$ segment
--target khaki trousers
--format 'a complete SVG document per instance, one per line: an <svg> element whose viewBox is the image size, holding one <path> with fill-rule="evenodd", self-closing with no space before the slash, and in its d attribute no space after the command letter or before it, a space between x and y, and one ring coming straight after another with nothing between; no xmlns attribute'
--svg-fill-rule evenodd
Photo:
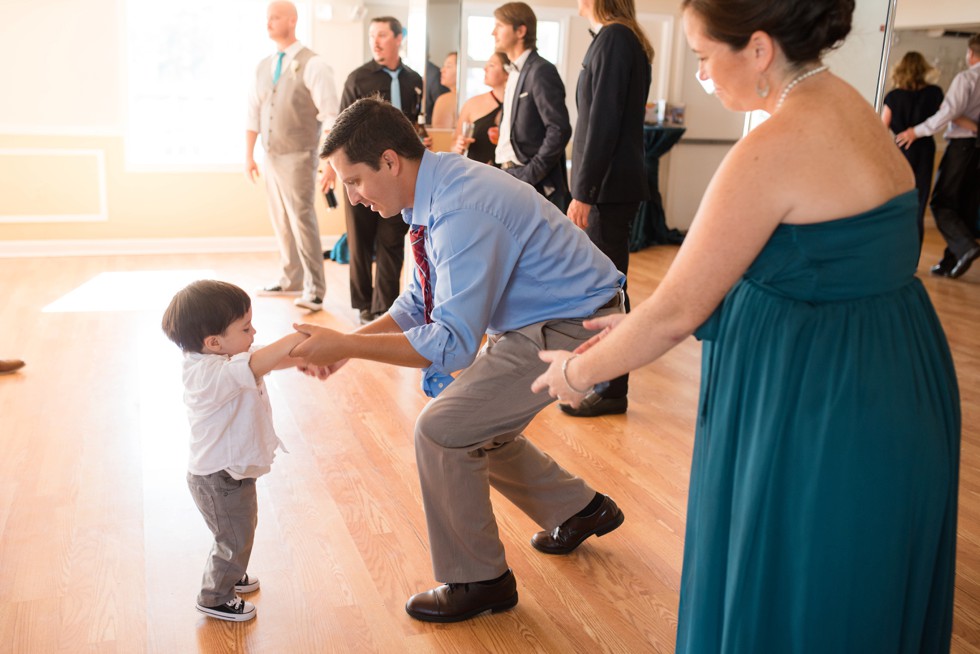
<svg viewBox="0 0 980 654"><path fill-rule="evenodd" d="M282 154L265 154L265 173L269 214L279 244L282 273L279 283L284 290L301 290L306 298L325 298L325 280L323 266L323 252L314 202L316 175L318 160L314 151Z"/></svg>
<svg viewBox="0 0 980 654"><path fill-rule="evenodd" d="M582 320L557 320L531 325L516 331L492 336L476 359L444 392L426 406L417 420L415 431L416 453L435 578L442 583L462 583L493 579L508 569L490 499L490 487L494 488L547 531L554 528L585 507L597 492L581 478L574 476L524 437L523 430L553 399L546 393L531 393L530 383L547 368L537 355L543 349L572 350L595 333L582 327ZM623 311L621 306L598 311L596 316Z"/></svg>

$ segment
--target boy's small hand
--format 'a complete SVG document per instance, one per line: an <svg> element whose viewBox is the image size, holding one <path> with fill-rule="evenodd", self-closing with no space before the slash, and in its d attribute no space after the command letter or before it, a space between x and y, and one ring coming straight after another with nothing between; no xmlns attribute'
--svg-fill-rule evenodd
<svg viewBox="0 0 980 654"><path fill-rule="evenodd" d="M350 360L348 358L329 366L318 366L307 364L297 366L297 370L307 375L321 380L325 380L338 370Z"/></svg>

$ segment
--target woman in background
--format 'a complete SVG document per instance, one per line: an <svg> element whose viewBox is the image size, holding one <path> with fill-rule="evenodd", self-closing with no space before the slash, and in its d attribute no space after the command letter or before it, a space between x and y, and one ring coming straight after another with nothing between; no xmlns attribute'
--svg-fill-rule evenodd
<svg viewBox="0 0 980 654"><path fill-rule="evenodd" d="M924 121L938 111L944 96L941 88L928 82L927 78L936 71L927 62L920 52L910 51L904 55L892 72L892 82L895 88L885 96L882 112L882 121L893 133L897 134ZM928 202L934 172L935 142L932 137L918 139L902 152L913 170L918 197L918 230L920 247L923 239L924 229L924 214Z"/></svg>
<svg viewBox="0 0 980 654"><path fill-rule="evenodd" d="M590 23L594 37L585 55L577 84L576 99L578 114L573 136L571 192L572 199L566 214L614 264L625 276L628 272L630 235L640 202L650 198L645 169L643 126L654 52L652 46L637 23L634 0L578 0L579 14ZM591 417L627 411L628 375L623 375L598 386L576 407L560 403L562 412L577 417ZM625 297L625 311L631 310L628 293Z"/></svg>
<svg viewBox="0 0 980 654"><path fill-rule="evenodd" d="M602 331L574 354L561 350L540 353L551 366L532 386L575 406L593 384L652 362L695 332L703 341L700 397L689 488L676 650L680 654L948 652L952 630L961 416L957 381L945 334L916 271L918 249L914 177L874 110L858 91L827 70L820 57L850 33L854 0L682 0L682 17L688 42L698 59L700 79L712 79L721 104L733 111L765 110L771 117L733 145L708 186L684 243L654 293L631 312L585 323Z"/></svg>
<svg viewBox="0 0 980 654"><path fill-rule="evenodd" d="M508 76L507 67L510 63L507 55L502 52L495 52L487 62L484 68L484 82L491 90L473 97L466 101L461 109L456 128L453 151L478 161L494 165L495 151L502 112L504 93ZM474 125L472 138L464 136L463 127L466 122Z"/></svg>
<svg viewBox="0 0 980 654"><path fill-rule="evenodd" d="M440 83L450 90L440 95L435 102L431 119L431 126L435 128L452 128L455 122L457 98L457 52L452 52L447 55L440 71Z"/></svg>

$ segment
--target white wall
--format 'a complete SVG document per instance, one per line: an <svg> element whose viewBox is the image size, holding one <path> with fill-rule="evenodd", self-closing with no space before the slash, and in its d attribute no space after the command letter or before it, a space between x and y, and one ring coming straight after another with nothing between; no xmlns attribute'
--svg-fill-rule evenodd
<svg viewBox="0 0 980 654"><path fill-rule="evenodd" d="M897 0L897 10L895 22L895 27L899 29L908 29L928 27L942 27L973 26L975 31L976 26L980 24L980 3L976 0Z"/></svg>
<svg viewBox="0 0 980 654"><path fill-rule="evenodd" d="M52 0L3 0L0 4L0 61L4 62L4 95L0 107L0 131L15 129L22 131L64 130L67 126L84 133L121 131L123 119L121 86L123 57L120 12L116 0L86 0L78 2L59 2Z"/></svg>

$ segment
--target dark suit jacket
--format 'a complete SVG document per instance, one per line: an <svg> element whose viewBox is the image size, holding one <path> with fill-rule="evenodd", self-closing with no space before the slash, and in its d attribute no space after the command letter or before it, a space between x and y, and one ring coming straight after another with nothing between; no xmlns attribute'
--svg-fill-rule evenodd
<svg viewBox="0 0 980 654"><path fill-rule="evenodd" d="M604 25L595 37L584 58L578 82L576 96L578 114L573 143L572 198L588 204L635 202L649 199L649 190L646 179L643 130L645 106L651 79L651 66L639 41L628 27L616 23Z"/></svg>
<svg viewBox="0 0 980 654"><path fill-rule="evenodd" d="M555 66L541 57L536 50L531 52L520 72L513 102L510 112L511 130L511 143L522 166L509 169L510 174L534 186L544 195L560 206L567 207L568 187L565 159L565 148L571 136L571 128L565 101L565 88ZM546 192L547 188L554 189L550 194Z"/></svg>
<svg viewBox="0 0 980 654"><path fill-rule="evenodd" d="M346 81L341 98L340 111L342 111L359 99L379 93L384 100L390 102L391 76L383 70L382 66L374 61L370 61L351 72ZM423 99L423 84L421 76L402 62L402 69L398 77L403 112L413 124L417 121L417 117L422 107Z"/></svg>

